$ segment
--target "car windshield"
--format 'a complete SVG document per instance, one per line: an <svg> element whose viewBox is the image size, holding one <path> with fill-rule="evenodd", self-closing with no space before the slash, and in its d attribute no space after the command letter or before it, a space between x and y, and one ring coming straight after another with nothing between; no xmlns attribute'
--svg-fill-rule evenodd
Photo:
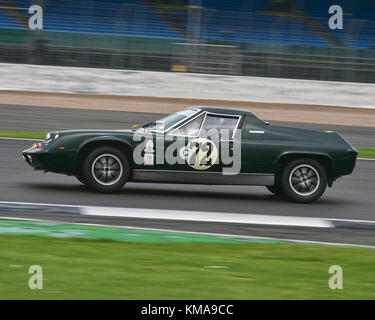
<svg viewBox="0 0 375 320"><path fill-rule="evenodd" d="M177 112L173 114L167 116L155 122L151 122L143 126L143 128L147 128L151 130L152 131L163 132L169 129L178 123L197 113L200 110L190 109L186 109Z"/></svg>

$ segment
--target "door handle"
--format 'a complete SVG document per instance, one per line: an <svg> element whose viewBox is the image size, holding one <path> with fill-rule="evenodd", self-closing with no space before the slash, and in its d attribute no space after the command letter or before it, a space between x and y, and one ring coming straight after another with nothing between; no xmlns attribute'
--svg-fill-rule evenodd
<svg viewBox="0 0 375 320"><path fill-rule="evenodd" d="M262 130L249 130L249 133L254 134L264 134L264 131Z"/></svg>

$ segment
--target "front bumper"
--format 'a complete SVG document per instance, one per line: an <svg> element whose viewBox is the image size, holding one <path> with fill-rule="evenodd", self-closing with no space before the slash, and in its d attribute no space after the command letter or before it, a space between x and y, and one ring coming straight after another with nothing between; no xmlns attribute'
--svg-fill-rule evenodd
<svg viewBox="0 0 375 320"><path fill-rule="evenodd" d="M69 175L74 175L76 171L77 157L77 153L73 150L60 150L54 146L50 146L42 143L40 148L32 147L23 151L22 152L22 156L26 163L30 166L35 170L42 170L50 172L61 173Z"/></svg>
<svg viewBox="0 0 375 320"><path fill-rule="evenodd" d="M45 169L41 162L40 161L38 155L34 152L32 151L33 147L29 149L22 152L22 156L26 163L36 170L41 170Z"/></svg>

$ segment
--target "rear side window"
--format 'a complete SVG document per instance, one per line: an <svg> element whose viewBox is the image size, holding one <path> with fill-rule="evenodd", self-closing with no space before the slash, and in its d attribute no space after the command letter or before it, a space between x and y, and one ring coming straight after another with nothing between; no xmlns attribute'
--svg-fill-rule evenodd
<svg viewBox="0 0 375 320"><path fill-rule="evenodd" d="M207 114L207 115L204 122L201 128L207 132L211 130L218 130L218 132L220 139L232 139L239 119L239 116L227 116L221 115Z"/></svg>

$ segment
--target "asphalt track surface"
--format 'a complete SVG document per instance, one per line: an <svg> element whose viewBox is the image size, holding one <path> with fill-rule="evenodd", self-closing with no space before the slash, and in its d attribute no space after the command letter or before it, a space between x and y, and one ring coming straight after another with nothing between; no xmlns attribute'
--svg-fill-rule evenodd
<svg viewBox="0 0 375 320"><path fill-rule="evenodd" d="M0 139L0 201L45 203L97 206L182 210L214 212L229 212L247 214L258 214L288 216L370 220L375 222L375 161L358 161L354 173L338 180L332 189L328 189L321 199L311 204L297 204L271 194L263 187L182 185L135 183L129 183L117 194L98 194L89 190L74 178L52 173L43 174L39 171L33 171L23 160L20 152L29 146L31 141L7 139ZM0 216L24 218L119 225L187 231L220 233L279 238L375 245L374 228L361 228L356 230L343 228L337 229L302 228L246 225L221 223L210 223L187 221L175 221L113 217L100 217L57 214L45 212L1 212Z"/></svg>
<svg viewBox="0 0 375 320"><path fill-rule="evenodd" d="M71 108L42 107L26 106L8 105L0 104L0 130L22 130L45 131L68 129L121 129L128 128L135 124L144 123L159 119L164 115L155 110L155 113L128 112L105 110L75 109ZM291 118L291 122L271 121L272 124L317 130L327 130L336 131L341 134L356 147L375 148L375 127L365 127L304 123L292 122Z"/></svg>

